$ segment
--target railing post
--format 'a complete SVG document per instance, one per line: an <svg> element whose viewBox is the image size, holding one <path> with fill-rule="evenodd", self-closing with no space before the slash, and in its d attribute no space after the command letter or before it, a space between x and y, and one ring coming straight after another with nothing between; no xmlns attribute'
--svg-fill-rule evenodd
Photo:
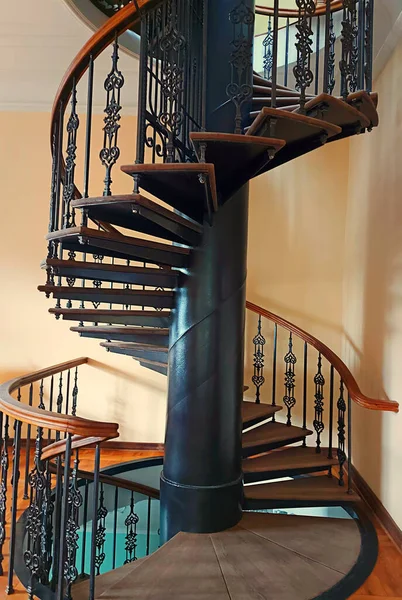
<svg viewBox="0 0 402 600"><path fill-rule="evenodd" d="M58 578L56 593L56 600L63 600L64 592L64 575L65 567L66 545L67 534L69 523L68 524L69 502L70 472L70 468L72 444L72 438L71 434L68 434L66 440L66 446L64 458L64 463L63 486L61 508L60 531L60 538L55 540L59 545Z"/></svg>
<svg viewBox="0 0 402 600"><path fill-rule="evenodd" d="M352 482L353 478L352 473L352 409L352 402L351 397L352 396L348 395L348 493L351 494L352 492Z"/></svg>
<svg viewBox="0 0 402 600"><path fill-rule="evenodd" d="M262 334L261 315L259 315L258 323L257 334L253 339L254 349L254 360L253 364L254 368L254 373L252 377L252 381L256 388L256 395L255 402L260 405L260 387L264 384L265 380L263 373L264 373L264 346L266 342L265 338Z"/></svg>
<svg viewBox="0 0 402 600"><path fill-rule="evenodd" d="M365 51L364 70L365 88L368 93L372 93L373 67L373 47L374 25L374 0L366 0L365 5L365 28L364 45Z"/></svg>
<svg viewBox="0 0 402 600"><path fill-rule="evenodd" d="M344 487L344 464L346 460L345 447L345 423L346 403L344 397L344 385L342 379L340 382L340 392L337 404L338 414L338 447L337 454L339 465L339 485Z"/></svg>
<svg viewBox="0 0 402 600"><path fill-rule="evenodd" d="M135 503L134 490L131 493L130 510L129 514L125 520L126 532L125 548L126 554L126 558L124 564L130 563L136 560L137 536L137 526L139 519L138 515L135 512Z"/></svg>
<svg viewBox="0 0 402 600"><path fill-rule="evenodd" d="M342 57L340 62L341 80L341 95L346 100L350 92L356 92L358 85L358 44L357 9L356 10L357 0L343 0L342 39L341 37L342 51Z"/></svg>
<svg viewBox="0 0 402 600"><path fill-rule="evenodd" d="M264 79L270 80L272 76L273 62L273 37L272 22L272 18L270 15L268 18L267 32L263 42L264 55L263 56L263 63Z"/></svg>
<svg viewBox="0 0 402 600"><path fill-rule="evenodd" d="M0 462L1 471L0 490L0 575L3 575L3 566L2 564L4 559L3 552L3 548L6 537L6 521L7 499L7 487L8 467L9 463L8 454L9 428L9 415L2 415L4 421L1 425L0 435L2 443L1 447Z"/></svg>
<svg viewBox="0 0 402 600"><path fill-rule="evenodd" d="M287 409L287 426L291 427L291 412L296 403L296 400L294 395L295 383L295 366L297 359L293 351L293 342L292 333L290 333L288 347L288 351L284 358L285 366L285 394L283 398L283 401Z"/></svg>
<svg viewBox="0 0 402 600"><path fill-rule="evenodd" d="M303 363L303 429L307 429L307 389L308 381L307 377L308 371L308 347L307 342L304 342ZM304 436L303 441L303 447L306 447L307 443L306 444L306 439Z"/></svg>
<svg viewBox="0 0 402 600"><path fill-rule="evenodd" d="M322 357L320 352L318 358L318 367L317 372L314 378L315 390L315 407L314 405L315 415L313 425L317 435L316 444L316 452L319 453L321 452L321 436L324 430L323 416L324 408L324 393L325 379L322 373Z"/></svg>
<svg viewBox="0 0 402 600"><path fill-rule="evenodd" d="M299 102L301 115L305 113L306 95L307 90L314 80L314 76L310 66L310 58L313 51L312 46L312 37L313 33L310 22L316 8L314 0L295 0L298 7L298 20L296 24L296 28L298 32L296 35L297 40L296 44L297 54L297 59L296 64L293 70L296 82L296 88L300 93L300 98Z"/></svg>
<svg viewBox="0 0 402 600"><path fill-rule="evenodd" d="M277 104L277 86L278 64L278 47L279 25L279 0L274 0L274 10L273 33L273 57L272 78L271 101L271 108L276 108ZM276 119L270 119L270 136L274 138L276 126Z"/></svg>
<svg viewBox="0 0 402 600"><path fill-rule="evenodd" d="M88 600L94 600L95 596L95 584L97 557L97 548L96 544L97 532L98 499L99 493L99 483L100 461L100 445L97 443L95 451L94 476L93 487L92 525L91 552L90 568L89 591L89 596Z"/></svg>
<svg viewBox="0 0 402 600"><path fill-rule="evenodd" d="M67 124L67 138L66 159L64 180L63 193L63 229L69 228L75 226L75 210L71 207L71 203L74 199L75 195L75 176L77 145L77 136L79 125L79 118L77 112L77 96L76 81L74 81L71 97L71 109L69 118Z"/></svg>
<svg viewBox="0 0 402 600"><path fill-rule="evenodd" d="M333 440L333 421L334 399L334 367L335 366L331 365L330 370L330 403L329 426L329 443L328 460L333 458L332 452ZM331 467L330 469L330 475L331 473Z"/></svg>

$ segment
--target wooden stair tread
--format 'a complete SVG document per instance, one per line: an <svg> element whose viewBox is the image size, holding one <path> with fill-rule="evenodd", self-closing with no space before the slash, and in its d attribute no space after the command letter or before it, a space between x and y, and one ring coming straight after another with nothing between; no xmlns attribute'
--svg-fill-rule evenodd
<svg viewBox="0 0 402 600"><path fill-rule="evenodd" d="M70 331L78 333L82 337L112 341L117 341L143 343L153 346L168 348L169 342L169 329L165 328L160 328L121 326L116 327L110 326L79 326L77 327L71 327Z"/></svg>
<svg viewBox="0 0 402 600"><path fill-rule="evenodd" d="M359 528L355 519L325 518L320 517L279 514L268 514L248 512L243 514L241 526L261 537L342 573L347 574L355 564L361 550L361 538Z"/></svg>
<svg viewBox="0 0 402 600"><path fill-rule="evenodd" d="M139 184L140 188L145 190L149 193L170 205L181 213L190 217L199 223L203 222L205 212L211 214L218 210L218 204L214 165L206 163L158 163L156 164L138 164L121 166L121 170L131 176L140 175ZM200 183L200 175L205 175L205 183Z"/></svg>
<svg viewBox="0 0 402 600"><path fill-rule="evenodd" d="M318 455L315 447L290 447L284 449L260 456L243 460L242 464L244 473L266 473L284 470L288 470L311 469L323 467L329 468L330 466L338 464L337 458L328 459L328 449L323 447Z"/></svg>
<svg viewBox="0 0 402 600"><path fill-rule="evenodd" d="M360 91L349 94L346 102L355 107L365 115L371 123L371 127L377 127L379 124L379 118L376 106L378 102L378 95L376 94L371 95L364 91Z"/></svg>
<svg viewBox="0 0 402 600"><path fill-rule="evenodd" d="M125 335L131 335L135 334L141 336L145 336L149 335L158 336L164 337L169 335L169 328L154 328L122 326L118 327L108 326L104 327L100 326L81 326L79 327L71 327L70 330L74 332L81 333L101 333L105 335L112 335L113 333Z"/></svg>
<svg viewBox="0 0 402 600"><path fill-rule="evenodd" d="M259 97L263 96L267 98L271 98L272 94L272 86L269 87L265 85L255 84L253 86L253 97ZM300 92L291 89L287 89L282 87L283 88L278 88L278 94L280 97L295 98L300 99ZM309 99L313 98L314 96L310 94L310 95L305 96Z"/></svg>
<svg viewBox="0 0 402 600"><path fill-rule="evenodd" d="M148 557L145 557L124 565L121 567L100 575L96 577L96 593L97 597L105 593L111 587L123 578L137 569L146 561ZM89 594L89 579L80 582L79 580L72 586L72 597L76 600L88 600Z"/></svg>
<svg viewBox="0 0 402 600"><path fill-rule="evenodd" d="M72 202L73 208L83 208L87 209L89 217L94 219L108 222L118 226L181 243L196 243L202 231L202 226L189 219L182 216L139 194L129 194L104 197L81 198Z"/></svg>
<svg viewBox="0 0 402 600"><path fill-rule="evenodd" d="M89 309L76 309L50 308L49 313L54 314L57 318L61 317L65 320L113 324L136 325L142 325L150 327L167 327L170 325L171 311L141 310Z"/></svg>
<svg viewBox="0 0 402 600"><path fill-rule="evenodd" d="M254 72L253 75L253 85L260 85L272 89L272 82L259 75L258 73ZM285 90L294 92L295 90L292 89L283 85L277 83L276 86L278 90Z"/></svg>
<svg viewBox="0 0 402 600"><path fill-rule="evenodd" d="M243 448L249 448L260 444L269 443L284 442L292 440L296 438L303 438L314 433L310 430L294 426L287 426L286 424L277 422L270 422L242 434L242 444Z"/></svg>
<svg viewBox="0 0 402 600"><path fill-rule="evenodd" d="M357 525L341 524L341 533L334 533L335 546L328 545L328 537L336 528L336 520L313 518L303 521L290 515L246 514L238 525L222 532L207 534L179 533L149 557L135 572L124 575L103 595L96 594L95 599L120 600L165 600L170 597L179 600L296 600L307 600L318 597L343 579L347 567L356 563L360 549L360 535ZM294 527L294 544L289 534L291 525ZM307 521L310 525L312 533L306 529ZM284 544L280 537L282 529L284 533ZM343 556L343 543L347 551Z"/></svg>
<svg viewBox="0 0 402 600"><path fill-rule="evenodd" d="M151 365L156 366L163 367L167 368L168 363L166 362L153 360L151 359L140 358L142 359L135 359L138 361L144 366Z"/></svg>
<svg viewBox="0 0 402 600"><path fill-rule="evenodd" d="M38 290L45 293L47 297L51 296L56 299L76 300L100 303L145 306L157 308L173 308L174 302L174 295L172 291L154 290L128 289L122 288L59 286L44 285L38 286Z"/></svg>
<svg viewBox="0 0 402 600"><path fill-rule="evenodd" d="M187 265L190 248L146 240L139 238L96 230L85 227L75 227L53 232L47 235L46 239L50 241L58 241L63 244L63 248L79 252L105 255L116 258L142 260L156 264L183 267Z"/></svg>
<svg viewBox="0 0 402 600"><path fill-rule="evenodd" d="M168 359L168 346L140 343L114 342L101 342L100 346L104 348L109 352L118 354L128 356L137 360L148 360L152 361L160 366L162 365L166 366Z"/></svg>
<svg viewBox="0 0 402 600"><path fill-rule="evenodd" d="M66 277L72 277L78 279L94 279L119 283L128 283L167 288L172 288L176 286L177 282L178 272L169 268L162 269L158 268L129 266L118 264L112 264L104 262L100 263L75 260L51 259L49 258L42 262L41 267L45 269L50 267L54 274Z"/></svg>
<svg viewBox="0 0 402 600"><path fill-rule="evenodd" d="M245 135L230 134L211 132L197 132L189 134L199 160L202 158L202 145L205 145L205 161L214 164L219 200L223 202L244 185L249 179L254 177L269 160L280 150L285 146L285 141L280 139Z"/></svg>
<svg viewBox="0 0 402 600"><path fill-rule="evenodd" d="M311 502L327 502L352 503L360 500L356 493L348 494L346 487L340 486L337 479L324 475L320 476L301 477L296 479L257 485L249 485L245 486L244 491L246 500L294 501Z"/></svg>
<svg viewBox="0 0 402 600"><path fill-rule="evenodd" d="M319 113L324 105L323 118L328 121L343 128L352 125L359 125L362 129L370 126L370 121L364 114L342 99L335 97L325 93L322 93L313 99L308 101L305 106L305 109L308 114L317 110Z"/></svg>
<svg viewBox="0 0 402 600"><path fill-rule="evenodd" d="M106 348L119 348L131 350L130 349L141 351L154 351L162 352L167 355L168 353L168 348L164 346L158 346L142 343L113 342L104 342L99 345Z"/></svg>
<svg viewBox="0 0 402 600"><path fill-rule="evenodd" d="M312 118L307 116L281 110L264 107L259 112L246 134L250 135L265 135L265 131L269 131L269 120L275 118L277 122L275 130L275 134L279 139L283 139L289 144L302 140L303 141L316 136L324 134L329 137L337 135L342 132L341 128L326 121Z"/></svg>
<svg viewBox="0 0 402 600"><path fill-rule="evenodd" d="M243 427L252 425L260 421L265 420L273 416L274 414L282 409L282 407L274 406L266 404L258 404L254 402L246 401L242 401L242 417Z"/></svg>

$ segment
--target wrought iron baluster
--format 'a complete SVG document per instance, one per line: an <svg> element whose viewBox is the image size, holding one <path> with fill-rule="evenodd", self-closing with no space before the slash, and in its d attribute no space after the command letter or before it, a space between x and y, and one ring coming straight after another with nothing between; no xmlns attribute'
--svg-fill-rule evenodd
<svg viewBox="0 0 402 600"><path fill-rule="evenodd" d="M75 176L77 145L77 134L79 126L79 118L77 112L77 96L76 83L74 79L71 100L71 110L67 125L67 141L63 195L63 229L75 226L75 209L70 207L75 195Z"/></svg>
<svg viewBox="0 0 402 600"><path fill-rule="evenodd" d="M59 545L61 525L61 510L63 487L63 477L61 457L59 455L56 459L56 484L54 508L54 540L55 538L54 551L51 587L52 591L56 591L58 583L59 566L61 558L60 555L60 545Z"/></svg>
<svg viewBox="0 0 402 600"><path fill-rule="evenodd" d="M331 459L333 458L333 451L332 453L333 445L333 422L334 400L334 367L335 366L331 365L330 372L330 403L329 426L329 443L328 458ZM329 473L331 475L332 470L330 466Z"/></svg>
<svg viewBox="0 0 402 600"><path fill-rule="evenodd" d="M129 514L125 520L125 525L127 530L126 535L125 548L126 554L126 558L123 564L127 564L137 560L136 554L137 542L137 526L139 519L138 515L135 513L135 509L134 492L132 491L131 493L130 510Z"/></svg>
<svg viewBox="0 0 402 600"><path fill-rule="evenodd" d="M80 578L86 578L85 571L86 547L87 537L87 531L88 509L89 483L87 478L85 481L84 499L83 504L83 516L82 520L83 526L82 545L81 562L81 569Z"/></svg>
<svg viewBox="0 0 402 600"><path fill-rule="evenodd" d="M97 443L95 451L94 473L93 490L92 526L91 551L90 573L89 586L89 600L94 600L95 594L95 579L97 572L97 555L98 523L98 506L99 484L100 460L100 445Z"/></svg>
<svg viewBox="0 0 402 600"><path fill-rule="evenodd" d="M95 562L96 570L96 575L100 575L101 569L106 557L105 552L106 530L106 519L108 512L105 506L104 501L105 501L104 494L104 487L101 483L99 500L99 504L96 515L97 522L96 543L96 558Z"/></svg>
<svg viewBox="0 0 402 600"><path fill-rule="evenodd" d="M39 389L39 403L38 408L42 410L45 410L44 397L44 382L42 378Z"/></svg>
<svg viewBox="0 0 402 600"><path fill-rule="evenodd" d="M24 488L23 499L26 500L28 499L28 486L29 482L30 460L30 456L31 434L31 426L29 423L27 426L26 453L25 462L25 475ZM29 406L31 407L33 404L33 385L31 382L29 389Z"/></svg>
<svg viewBox="0 0 402 600"><path fill-rule="evenodd" d="M53 525L54 505L54 501L52 489L52 474L49 467L49 461L46 461L46 487L44 492L42 516L43 522L42 558L43 570L43 583L48 584L50 583L50 576L52 567L53 553L53 546L54 542L53 537Z"/></svg>
<svg viewBox="0 0 402 600"><path fill-rule="evenodd" d="M326 22L325 45L324 68L324 81L323 92L332 95L336 84L335 75L335 50L336 36L334 26L334 19L333 14L331 11L331 0L326 0Z"/></svg>
<svg viewBox="0 0 402 600"><path fill-rule="evenodd" d="M67 501L66 530L65 534L66 538L66 558L64 564L64 571L65 591L64 600L71 600L72 597L71 592L73 583L78 579L78 570L76 566L76 558L78 547L79 511L83 501L82 495L78 487L78 473L79 458L77 449L75 457L71 478L69 484Z"/></svg>
<svg viewBox="0 0 402 600"><path fill-rule="evenodd" d="M276 382L277 360L277 345L278 331L278 327L276 322L274 326L273 345L273 363L272 370L273 368L272 375L272 397L271 402L272 406L276 406ZM272 419L275 420L275 414Z"/></svg>
<svg viewBox="0 0 402 600"><path fill-rule="evenodd" d="M119 489L116 485L115 489L114 504L114 513L113 536L113 548L112 567L113 571L116 567L116 563L117 541L117 536L118 514L118 505Z"/></svg>
<svg viewBox="0 0 402 600"><path fill-rule="evenodd" d="M319 93L319 85L320 63L320 17L319 15L316 19L317 30L316 31L316 44L315 51L316 55L315 74L315 95L317 96Z"/></svg>
<svg viewBox="0 0 402 600"><path fill-rule="evenodd" d="M324 430L323 414L324 410L324 393L325 379L322 373L322 357L320 352L318 358L318 369L316 374L314 378L315 390L315 415L313 423L314 428L317 434L316 447L317 454L321 452L321 436Z"/></svg>
<svg viewBox="0 0 402 600"><path fill-rule="evenodd" d="M264 345L266 344L266 340L262 334L262 329L261 316L260 314L258 320L257 335L253 338L254 350L254 360L253 364L254 368L254 373L252 377L252 381L256 388L256 397L255 402L260 405L260 390L265 381L264 374Z"/></svg>
<svg viewBox="0 0 402 600"><path fill-rule="evenodd" d="M66 438L66 445L64 459L64 467L61 504L60 531L60 537L55 539L59 544L58 578L58 582L56 592L56 600L63 600L64 590L65 564L65 558L67 554L67 538L69 511L70 470L70 466L72 450L72 435L68 434Z"/></svg>
<svg viewBox="0 0 402 600"><path fill-rule="evenodd" d="M344 465L346 461L345 444L346 439L345 436L345 425L346 403L344 397L344 385L342 379L340 382L340 390L339 397L337 402L338 416L338 445L337 456L339 464L339 485L344 487Z"/></svg>
<svg viewBox="0 0 402 600"><path fill-rule="evenodd" d="M350 92L356 92L358 85L358 37L357 14L357 0L343 0L342 38L341 36L342 52L342 57L339 64L341 75L341 95L346 100Z"/></svg>
<svg viewBox="0 0 402 600"><path fill-rule="evenodd" d="M374 0L366 0L365 5L365 22L364 51L365 58L364 61L364 70L365 88L368 93L372 92L373 66L373 51L374 19Z"/></svg>
<svg viewBox="0 0 402 600"><path fill-rule="evenodd" d="M51 411L53 410L53 406L54 386L54 377L52 374L50 382L49 401L49 411ZM51 431L49 428L48 433L48 443L51 439Z"/></svg>
<svg viewBox="0 0 402 600"><path fill-rule="evenodd" d="M29 476L29 482L31 490L31 499L26 522L27 541L27 549L24 553L24 561L29 573L29 582L27 586L28 598L32 600L34 596L34 588L36 583L42 580L45 574L42 550L45 532L43 525L43 506L44 494L46 487L46 478L42 458L41 460L43 435L43 428L38 427L35 444L34 466Z"/></svg>
<svg viewBox="0 0 402 600"><path fill-rule="evenodd" d="M91 146L92 124L93 102L94 63L94 59L92 53L89 58L88 75L87 106L86 115L86 128L85 151L84 177L83 196L85 198L89 197L90 164ZM82 226L87 226L87 212L84 208L82 211Z"/></svg>
<svg viewBox="0 0 402 600"><path fill-rule="evenodd" d="M66 395L65 412L66 415L68 415L69 405L70 388L71 378L71 373L70 368L67 373Z"/></svg>
<svg viewBox="0 0 402 600"><path fill-rule="evenodd" d="M308 346L307 342L304 342L303 363L303 429L307 429L307 389L308 381L307 377L308 371ZM303 447L307 447L306 439L304 436L303 443Z"/></svg>
<svg viewBox="0 0 402 600"><path fill-rule="evenodd" d="M118 68L119 52L119 47L117 35L116 35L113 46L112 63L112 68L105 80L104 87L107 93L106 107L104 111L106 115L104 119L104 136L103 147L100 153L100 159L106 170L103 195L107 196L111 195L111 187L112 181L111 176L112 168L116 163L120 155L120 149L118 146L118 133L121 126L119 124L121 117L120 113L121 109L121 90L124 84L124 76Z"/></svg>
<svg viewBox="0 0 402 600"><path fill-rule="evenodd" d="M352 470L352 409L352 400L350 394L348 394L348 494L352 494L352 481L353 477Z"/></svg>
<svg viewBox="0 0 402 600"><path fill-rule="evenodd" d="M76 416L77 409L78 395L78 368L77 366L75 370L74 381L74 386L72 392L72 416Z"/></svg>
<svg viewBox="0 0 402 600"><path fill-rule="evenodd" d="M254 12L242 1L229 13L229 19L233 26L233 38L231 43L232 51L230 57L231 80L227 87L226 91L229 98L233 103L235 107L235 125L234 132L238 134L242 133L242 108L252 99L252 55L255 17Z"/></svg>
<svg viewBox="0 0 402 600"><path fill-rule="evenodd" d="M3 553L3 548L6 537L6 520L7 498L7 483L9 460L8 453L9 431L9 416L5 414L4 423L4 432L3 429L3 423L1 428L2 444L0 459L1 474L0 487L0 575L4 575L3 568L3 562L4 558Z"/></svg>
<svg viewBox="0 0 402 600"><path fill-rule="evenodd" d="M284 358L285 366L285 394L283 398L283 402L287 408L287 426L291 426L291 412L296 403L294 392L295 388L295 367L297 359L293 351L293 340L292 333L290 333L289 341L288 346L288 351Z"/></svg>
<svg viewBox="0 0 402 600"><path fill-rule="evenodd" d="M310 66L310 58L313 51L312 46L313 42L312 38L313 34L310 24L310 19L314 14L316 6L314 0L296 0L296 4L298 8L298 19L296 25L297 32L296 37L297 60L293 71L296 82L296 88L300 93L300 113L305 114L306 94L307 90L314 80L314 76Z"/></svg>
<svg viewBox="0 0 402 600"><path fill-rule="evenodd" d="M285 88L288 84L289 64L289 55L290 33L290 21L289 17L287 17L286 22L286 29L285 48L285 52L284 73L284 84Z"/></svg>
<svg viewBox="0 0 402 600"><path fill-rule="evenodd" d="M147 529L146 550L146 556L148 556L150 552L150 542L151 522L151 515L152 501L151 497L148 498L147 517Z"/></svg>
<svg viewBox="0 0 402 600"><path fill-rule="evenodd" d="M272 22L272 18L270 15L268 18L267 33L263 41L263 45L264 53L263 59L264 79L270 80L272 75L273 59L273 39Z"/></svg>
<svg viewBox="0 0 402 600"><path fill-rule="evenodd" d="M7 580L6 593L8 595L14 593L14 587L13 583L14 575L14 568L16 545L16 532L17 514L18 492L18 488L20 476L20 459L21 437L21 421L15 421L14 428L13 455L12 492L11 518L10 527L9 558L8 576ZM20 390L17 391L20 397Z"/></svg>
<svg viewBox="0 0 402 600"><path fill-rule="evenodd" d="M279 25L279 0L274 0L274 10L273 33L273 63L272 76L271 99L271 107L276 109L277 103L277 86L278 64L278 47ZM270 119L270 136L274 138L276 127L276 119Z"/></svg>

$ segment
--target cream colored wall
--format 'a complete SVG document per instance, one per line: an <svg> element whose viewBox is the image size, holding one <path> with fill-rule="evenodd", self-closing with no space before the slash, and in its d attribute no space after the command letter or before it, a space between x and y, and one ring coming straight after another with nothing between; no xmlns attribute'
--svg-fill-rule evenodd
<svg viewBox="0 0 402 600"><path fill-rule="evenodd" d="M388 398L402 402L402 159L402 45L401 41L375 84L379 97L380 127L370 134L350 141L349 198L347 218L344 300L344 356L354 371L365 392L375 397ZM372 413L356 407L354 411L354 464L381 500L398 525L402 528L402 468L402 415Z"/></svg>
<svg viewBox="0 0 402 600"><path fill-rule="evenodd" d="M38 285L45 283L45 276L38 266L46 255L46 244L44 237L47 231L50 181L49 113L20 113L2 112L0 116L0 128L2 135L0 146L1 186L1 229L0 246L1 282L0 305L0 381L79 356L90 356L93 367L81 367L79 406L79 416L120 422L121 439L133 441L163 441L166 398L166 378L143 368L131 358L111 354L100 348L97 341L80 338L68 330L72 323L55 320L47 311L54 303L36 290ZM101 116L96 114L94 121L94 151L92 159L92 175L91 194L101 194L104 174L99 165L98 152L102 145ZM121 163L133 163L135 143L135 118L125 116L121 122ZM113 175L115 192L130 192L132 188L131 180L116 169ZM82 135L86 122L82 118L79 154L82 158ZM77 181L82 182L82 169L77 170Z"/></svg>

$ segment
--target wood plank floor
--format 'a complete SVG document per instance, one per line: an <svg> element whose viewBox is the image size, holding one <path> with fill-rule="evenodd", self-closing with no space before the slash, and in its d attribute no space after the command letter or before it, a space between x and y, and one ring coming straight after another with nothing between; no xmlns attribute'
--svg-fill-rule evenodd
<svg viewBox="0 0 402 600"><path fill-rule="evenodd" d="M402 600L402 554L389 537L379 523L375 523L379 539L380 551L377 564L372 574L362 587L351 597L356 600L382 600L386 598L390 600ZM102 467L137 459L160 455L160 453L140 451L135 452L131 451L102 450ZM93 465L93 451L82 451L80 468L90 470ZM22 587L15 581L16 592L13 597L17 600L26 600L27 596ZM0 577L0 600L5 600L10 597L5 594L6 577ZM5 559L3 564L5 573L7 573L8 563L8 549L6 544L4 550ZM26 509L26 502L20 500L19 505L19 515ZM25 458L21 455L21 463L23 466ZM22 490L18 497L22 498Z"/></svg>

